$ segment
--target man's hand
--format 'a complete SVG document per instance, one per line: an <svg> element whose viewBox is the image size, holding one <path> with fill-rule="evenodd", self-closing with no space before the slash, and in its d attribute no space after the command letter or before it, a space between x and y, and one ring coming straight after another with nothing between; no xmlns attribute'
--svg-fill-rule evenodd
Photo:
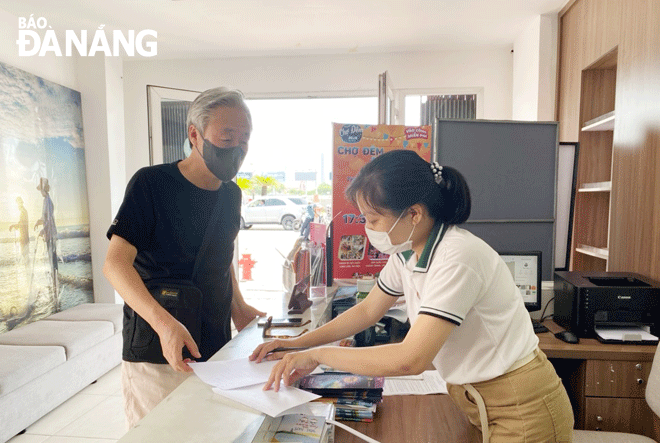
<svg viewBox="0 0 660 443"><path fill-rule="evenodd" d="M165 323L156 331L159 336L164 356L173 369L180 372L193 372L192 368L188 364L190 359L182 360L182 350L185 345L195 358L201 358L197 345L188 331L185 326L172 317L171 320Z"/></svg>
<svg viewBox="0 0 660 443"><path fill-rule="evenodd" d="M232 288L231 317L234 324L239 332L243 329L256 317L262 317L267 315L266 312L260 311L246 303L239 288L239 284L235 274L234 266L231 266L230 271L231 274Z"/></svg>
<svg viewBox="0 0 660 443"><path fill-rule="evenodd" d="M239 332L243 329L256 317L262 317L267 315L267 313L260 311L253 307L247 304L243 303L242 305L237 304L232 307L232 319L236 327Z"/></svg>
<svg viewBox="0 0 660 443"><path fill-rule="evenodd" d="M283 380L285 386L289 386L304 376L312 372L320 363L317 354L322 351L322 348L316 348L305 351L289 353L283 357L281 361L272 369L271 374L263 389L265 391L273 387L276 392L280 390L280 381Z"/></svg>

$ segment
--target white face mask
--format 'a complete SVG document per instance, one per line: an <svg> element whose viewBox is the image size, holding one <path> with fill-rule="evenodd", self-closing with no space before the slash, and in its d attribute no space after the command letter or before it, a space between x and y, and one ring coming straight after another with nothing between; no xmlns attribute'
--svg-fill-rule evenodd
<svg viewBox="0 0 660 443"><path fill-rule="evenodd" d="M389 234L394 228L406 211L404 211L399 217L389 231L386 232L382 231L375 231L365 227L366 233L371 244L377 249L382 252L390 255L401 252L404 252L412 249L413 244L411 238L415 228L414 226L406 242L394 245L391 241Z"/></svg>

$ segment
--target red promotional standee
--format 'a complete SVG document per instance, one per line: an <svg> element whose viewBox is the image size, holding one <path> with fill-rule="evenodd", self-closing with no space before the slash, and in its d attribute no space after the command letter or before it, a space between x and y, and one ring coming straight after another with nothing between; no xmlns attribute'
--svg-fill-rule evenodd
<svg viewBox="0 0 660 443"><path fill-rule="evenodd" d="M374 274L380 271L386 263L388 255L382 253L370 245L364 230L364 218L356 207L347 201L344 193L348 185L364 165L380 154L396 149L404 149L416 151L425 161L430 161L431 151L431 126L373 125L341 124L334 123L333 128L333 278L350 278L357 275Z"/></svg>

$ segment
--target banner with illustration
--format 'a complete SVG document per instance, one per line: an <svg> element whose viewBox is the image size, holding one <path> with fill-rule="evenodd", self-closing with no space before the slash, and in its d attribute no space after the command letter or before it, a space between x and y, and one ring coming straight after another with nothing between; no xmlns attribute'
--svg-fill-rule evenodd
<svg viewBox="0 0 660 443"><path fill-rule="evenodd" d="M0 62L0 180L0 333L85 302L93 302L91 255L87 193L80 93Z"/></svg>
<svg viewBox="0 0 660 443"><path fill-rule="evenodd" d="M400 149L412 150L425 160L430 162L432 126L372 125L342 124L334 123L333 129L333 278L353 278L361 275L378 273L384 266L389 256L382 253L370 245L364 229L365 218L358 211L345 197L345 190L361 168L375 157L391 150Z"/></svg>

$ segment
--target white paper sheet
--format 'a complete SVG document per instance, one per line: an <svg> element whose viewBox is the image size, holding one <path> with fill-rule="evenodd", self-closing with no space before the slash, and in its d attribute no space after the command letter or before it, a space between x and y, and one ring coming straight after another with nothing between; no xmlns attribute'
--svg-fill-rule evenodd
<svg viewBox="0 0 660 443"><path fill-rule="evenodd" d="M211 386L226 390L259 384L263 385L269 378L272 368L276 365L278 361L264 361L261 363L252 362L245 358L235 360L202 362L189 364L200 379Z"/></svg>
<svg viewBox="0 0 660 443"><path fill-rule="evenodd" d="M444 394L448 393L445 382L436 370L429 370L418 376L390 377L386 377L383 392L383 396L392 395L415 395L438 394Z"/></svg>
<svg viewBox="0 0 660 443"><path fill-rule="evenodd" d="M658 338L640 327L633 327L595 327L595 332L602 338L606 340L611 340L632 342L637 341L641 342L644 341L652 341L657 342Z"/></svg>
<svg viewBox="0 0 660 443"><path fill-rule="evenodd" d="M269 416L274 417L290 409L308 402L320 397L320 396L297 388L291 387L281 386L277 393L273 390L263 391L263 384L228 390L213 388L213 392L252 408Z"/></svg>

